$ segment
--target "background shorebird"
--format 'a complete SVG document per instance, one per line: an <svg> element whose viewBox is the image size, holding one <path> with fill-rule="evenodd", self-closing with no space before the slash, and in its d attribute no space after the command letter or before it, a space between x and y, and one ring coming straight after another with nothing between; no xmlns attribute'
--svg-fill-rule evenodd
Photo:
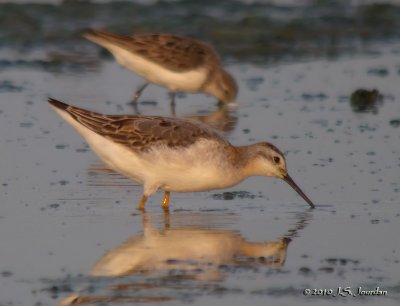
<svg viewBox="0 0 400 306"><path fill-rule="evenodd" d="M235 185L250 176L271 176L281 178L297 191L310 206L314 208L313 204L290 177L287 171L284 155L273 145L266 142L262 142L246 146L233 146L213 129L203 124L182 119L152 116L112 115L104 115L68 105L64 103L50 98L49 102L60 116L73 126L86 140L93 150L108 166L144 186L144 190L138 208L143 210L149 195L160 189L165 190L163 205L163 209L168 209L170 192L191 192L225 188Z"/></svg>
<svg viewBox="0 0 400 306"><path fill-rule="evenodd" d="M89 30L83 36L93 42L102 46L112 53L119 64L133 71L145 79L146 83L139 87L134 95L133 103L135 104L143 91L150 82L168 88L172 95L171 104L174 114L175 93L179 91L184 92L204 92L216 97L220 101L226 103L234 102L238 91L236 81L230 73L223 69L218 55L212 46L206 43L195 39L167 34L140 34L131 36L115 34L101 30Z"/></svg>

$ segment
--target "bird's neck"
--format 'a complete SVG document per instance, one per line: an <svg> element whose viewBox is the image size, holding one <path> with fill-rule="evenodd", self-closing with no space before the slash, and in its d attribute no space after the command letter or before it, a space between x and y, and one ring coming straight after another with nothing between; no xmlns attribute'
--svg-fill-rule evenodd
<svg viewBox="0 0 400 306"><path fill-rule="evenodd" d="M240 167L241 171L244 176L244 177L255 176L261 176L265 174L262 171L262 167L260 166L260 162L258 156L257 158L258 152L254 149L255 145L248 145L246 146L242 146L236 147L237 153L238 167Z"/></svg>

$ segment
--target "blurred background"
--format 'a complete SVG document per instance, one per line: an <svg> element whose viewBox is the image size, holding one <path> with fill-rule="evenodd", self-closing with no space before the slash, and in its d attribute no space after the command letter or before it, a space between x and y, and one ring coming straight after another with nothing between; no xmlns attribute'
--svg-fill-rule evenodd
<svg viewBox="0 0 400 306"><path fill-rule="evenodd" d="M269 63L312 58L332 58L346 54L356 54L368 52L376 44L396 41L399 37L399 1L326 0L276 1L196 1L183 1L0 1L0 47L10 48L23 54L19 56L13 53L19 59L26 59L27 54L47 64L56 66L59 61L44 54L31 55L45 48L55 51L76 51L85 48L99 49L82 39L81 34L87 28L106 28L113 32L124 33L169 32L194 37L212 42L226 60Z"/></svg>

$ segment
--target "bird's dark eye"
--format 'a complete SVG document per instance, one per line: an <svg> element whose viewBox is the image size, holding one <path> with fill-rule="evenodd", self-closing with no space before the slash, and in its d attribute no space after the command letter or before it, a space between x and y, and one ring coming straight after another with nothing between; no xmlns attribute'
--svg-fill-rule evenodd
<svg viewBox="0 0 400 306"><path fill-rule="evenodd" d="M280 162L280 157L276 156L274 156L273 159L276 164L279 164Z"/></svg>

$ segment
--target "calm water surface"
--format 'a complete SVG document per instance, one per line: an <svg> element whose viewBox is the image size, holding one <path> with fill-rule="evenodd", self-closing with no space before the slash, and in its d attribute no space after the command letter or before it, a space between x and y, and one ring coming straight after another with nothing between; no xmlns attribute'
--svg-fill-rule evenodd
<svg viewBox="0 0 400 306"><path fill-rule="evenodd" d="M48 107L46 100L51 97L100 112L122 114L134 112L128 103L140 79L107 58L99 57L87 43L88 52L75 56L64 54L58 65L48 65L37 58L49 52L48 47L38 48L27 54L14 52L5 46L0 53L0 305L122 305L138 303L157 305L217 305L271 305L335 304L398 305L400 301L400 252L398 236L400 225L400 44L392 43L374 43L368 53L352 55L347 53L333 59L303 59L253 64L245 60L230 60L226 65L238 80L240 91L237 110L219 109L212 98L204 95L180 95L177 100L177 115L203 120L220 129L233 144L247 144L267 139L286 153L289 173L318 207L314 211L285 183L272 178L253 177L230 189L199 193L171 194L171 214L164 215L161 208L162 192L151 197L144 215L134 211L142 192L140 186L105 168L77 133ZM151 85L143 94L139 109L142 114L170 116L167 91ZM357 89L377 89L380 94L377 100L361 106L350 97ZM344 295L351 291L379 289L388 292L383 296L321 296L338 292L340 286ZM303 295L305 289L327 289L310 296Z"/></svg>

